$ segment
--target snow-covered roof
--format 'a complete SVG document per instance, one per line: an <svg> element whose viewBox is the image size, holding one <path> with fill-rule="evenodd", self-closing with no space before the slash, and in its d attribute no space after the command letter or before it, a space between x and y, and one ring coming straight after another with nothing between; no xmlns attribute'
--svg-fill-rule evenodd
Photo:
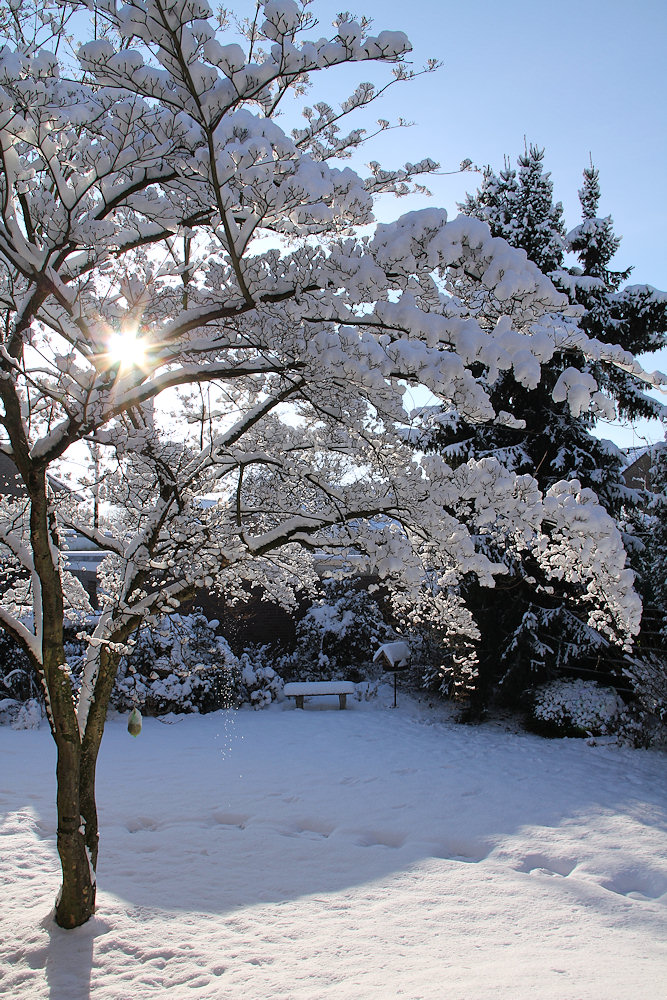
<svg viewBox="0 0 667 1000"><path fill-rule="evenodd" d="M0 495L12 497L22 497L26 495L26 491L17 469L10 457L0 451ZM57 493L67 493L77 495L83 502L84 498L69 486L49 473L47 479L52 489Z"/></svg>
<svg viewBox="0 0 667 1000"><path fill-rule="evenodd" d="M642 457L644 455L650 452L650 446L639 446L629 447L622 449L622 453L625 457L625 461L626 467L629 467Z"/></svg>
<svg viewBox="0 0 667 1000"><path fill-rule="evenodd" d="M410 648L407 642L401 641L394 641L380 646L374 655L373 659L374 663L383 658L384 658L392 668L406 665L410 656Z"/></svg>
<svg viewBox="0 0 667 1000"><path fill-rule="evenodd" d="M654 468L658 459L658 454L665 446L665 442L658 442L652 445L625 449L627 457L627 463L623 471L624 481L632 488L646 488L650 489L654 472Z"/></svg>

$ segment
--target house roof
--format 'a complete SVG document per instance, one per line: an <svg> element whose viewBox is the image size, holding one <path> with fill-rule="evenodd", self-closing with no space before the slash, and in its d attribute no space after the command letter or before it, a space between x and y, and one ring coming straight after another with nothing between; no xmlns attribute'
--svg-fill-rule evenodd
<svg viewBox="0 0 667 1000"><path fill-rule="evenodd" d="M25 495L25 488L20 476L10 456L0 452L0 496L20 497ZM55 492L77 493L71 487L51 475L47 475L48 483ZM79 499L84 500L83 495Z"/></svg>
<svg viewBox="0 0 667 1000"><path fill-rule="evenodd" d="M23 495L25 491L15 466L10 457L0 452L0 495L9 496L19 496Z"/></svg>
<svg viewBox="0 0 667 1000"><path fill-rule="evenodd" d="M657 461L657 455L665 446L665 442L659 442L650 446L628 449L629 463L622 472L623 478L628 487L635 489L651 489L652 483L652 473Z"/></svg>

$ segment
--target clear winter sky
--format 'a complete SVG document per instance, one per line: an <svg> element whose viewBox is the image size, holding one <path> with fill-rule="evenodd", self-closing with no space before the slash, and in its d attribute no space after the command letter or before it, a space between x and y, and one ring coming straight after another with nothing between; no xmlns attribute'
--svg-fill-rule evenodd
<svg viewBox="0 0 667 1000"><path fill-rule="evenodd" d="M351 13L373 17L375 32L385 28L406 31L413 45L412 62L417 69L432 57L445 64L436 73L395 87L364 115L396 119L399 115L416 123L408 130L395 130L377 138L363 156L391 166L429 156L441 163L442 171L455 170L464 157L499 170L507 153L514 162L527 141L546 148L546 168L551 171L556 198L564 204L566 226L571 229L581 220L577 193L590 155L601 174L601 215L611 214L622 243L614 263L620 269L635 265L629 283L645 283L667 291L667 200L665 193L667 150L667 3L663 0L559 0L554 4L531 0L475 0L441 3L436 0L363 0ZM436 203L456 215L456 202L477 187L477 175L471 173L431 178L428 182ZM651 440L662 440L663 432L658 423L648 429L603 432L623 445L642 444L647 430ZM321 21L316 35L328 33L331 20L342 4L317 1L312 8ZM330 89L334 71L322 74L307 101L347 96ZM387 217L428 202L406 199L386 206ZM644 363L667 372L666 349ZM371 76L370 68L358 67L344 79L358 82Z"/></svg>

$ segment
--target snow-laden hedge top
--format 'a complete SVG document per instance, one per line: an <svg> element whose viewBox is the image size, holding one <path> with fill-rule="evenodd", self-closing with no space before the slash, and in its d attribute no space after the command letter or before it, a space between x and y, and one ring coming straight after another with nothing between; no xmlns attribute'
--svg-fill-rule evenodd
<svg viewBox="0 0 667 1000"><path fill-rule="evenodd" d="M609 731L612 724L624 712L624 703L614 689L599 686L597 683L580 679L558 679L539 689L535 696L533 711L534 716L537 720L548 723L553 723L560 727L577 729L594 735L603 734Z"/></svg>

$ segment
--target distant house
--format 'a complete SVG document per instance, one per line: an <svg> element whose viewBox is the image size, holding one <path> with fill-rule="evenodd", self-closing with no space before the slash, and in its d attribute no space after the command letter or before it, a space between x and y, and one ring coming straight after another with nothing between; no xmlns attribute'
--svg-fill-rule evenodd
<svg viewBox="0 0 667 1000"><path fill-rule="evenodd" d="M18 473L12 461L7 455L0 453L0 496L20 497L25 492Z"/></svg>
<svg viewBox="0 0 667 1000"><path fill-rule="evenodd" d="M105 551L96 546L83 536L72 530L65 529L63 533L63 547L67 554L68 569L78 578L86 590L93 608L98 607L97 586L97 568L106 555ZM25 488L13 463L7 455L0 453L0 495L18 499L25 495ZM76 493L68 485L49 475L49 484L55 493ZM81 497L82 503L85 497Z"/></svg>
<svg viewBox="0 0 667 1000"><path fill-rule="evenodd" d="M633 448L626 451L628 462L622 474L627 486L633 489L643 489L652 490L654 472L657 462L657 456L666 446L666 442L659 442L656 444L639 448Z"/></svg>
<svg viewBox="0 0 667 1000"><path fill-rule="evenodd" d="M14 464L9 456L0 451L0 495L18 498L25 495L25 488ZM76 493L72 488L55 477L47 474L48 483L56 493ZM84 502L84 497L80 496L81 501Z"/></svg>

